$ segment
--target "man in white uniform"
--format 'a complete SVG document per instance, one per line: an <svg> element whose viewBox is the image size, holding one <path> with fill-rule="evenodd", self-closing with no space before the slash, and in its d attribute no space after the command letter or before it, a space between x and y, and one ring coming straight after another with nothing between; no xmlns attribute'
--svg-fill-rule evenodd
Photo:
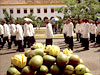
<svg viewBox="0 0 100 75"><path fill-rule="evenodd" d="M82 47L84 46L83 42L84 43L83 39L83 35L84 25L85 24L84 19L82 20L80 20L80 42Z"/></svg>
<svg viewBox="0 0 100 75"><path fill-rule="evenodd" d="M29 49L30 47L30 30L29 23L27 21L24 25L24 48L26 48L27 44Z"/></svg>
<svg viewBox="0 0 100 75"><path fill-rule="evenodd" d="M95 38L96 30L96 25L94 21L93 20L89 26L90 32L90 40L91 42L95 42Z"/></svg>
<svg viewBox="0 0 100 75"><path fill-rule="evenodd" d="M46 28L46 37L47 35L46 41L46 45L52 45L52 41L53 35L52 25L49 21L48 19L45 20Z"/></svg>
<svg viewBox="0 0 100 75"><path fill-rule="evenodd" d="M0 24L0 44L1 46L3 41L3 37L4 31L3 26L4 25Z"/></svg>
<svg viewBox="0 0 100 75"><path fill-rule="evenodd" d="M4 34L3 42L1 47L2 49L5 44L7 40L8 43L8 49L12 48L11 47L10 38L11 36L9 26L4 22L6 21L2 21L3 24Z"/></svg>
<svg viewBox="0 0 100 75"><path fill-rule="evenodd" d="M14 23L12 22L14 21L10 21L10 25L9 23L10 28L11 38L11 46L13 41L16 47L17 46L16 39L16 28Z"/></svg>
<svg viewBox="0 0 100 75"><path fill-rule="evenodd" d="M74 44L73 41L73 34L74 34L73 30L74 26L71 19L68 19L68 24L67 22L68 26L68 33L67 34L69 38L68 41L69 39L69 47L72 51L73 49Z"/></svg>
<svg viewBox="0 0 100 75"><path fill-rule="evenodd" d="M34 36L35 32L32 24L29 20L29 25L30 37L29 36L30 40L29 38L30 42L30 46L31 46L36 42Z"/></svg>
<svg viewBox="0 0 100 75"><path fill-rule="evenodd" d="M67 25L65 20L64 23L64 24L62 32L64 35L65 43L67 43L67 38L66 40L67 34L67 28L66 30L67 26L66 28Z"/></svg>
<svg viewBox="0 0 100 75"><path fill-rule="evenodd" d="M96 37L96 45L97 43L100 48L100 21L98 21L97 26Z"/></svg>
<svg viewBox="0 0 100 75"><path fill-rule="evenodd" d="M87 19L84 20L85 24L84 22L83 33L83 45L85 48L83 49L88 50L89 50L89 36L90 38L89 29L89 24Z"/></svg>
<svg viewBox="0 0 100 75"><path fill-rule="evenodd" d="M24 48L22 44L23 38L23 31L22 27L17 20L16 25L16 39L18 47L17 51L22 52L24 52Z"/></svg>
<svg viewBox="0 0 100 75"><path fill-rule="evenodd" d="M78 21L76 23L76 29L77 41L81 40L80 39L80 27L81 27Z"/></svg>

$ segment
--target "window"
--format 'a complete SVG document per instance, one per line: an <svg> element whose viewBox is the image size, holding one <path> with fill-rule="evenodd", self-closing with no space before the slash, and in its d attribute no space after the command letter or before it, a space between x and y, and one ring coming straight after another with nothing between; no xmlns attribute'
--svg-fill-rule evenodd
<svg viewBox="0 0 100 75"><path fill-rule="evenodd" d="M51 8L51 13L54 13L54 8Z"/></svg>
<svg viewBox="0 0 100 75"><path fill-rule="evenodd" d="M10 13L13 14L13 9L10 9Z"/></svg>
<svg viewBox="0 0 100 75"><path fill-rule="evenodd" d="M33 13L33 9L31 7L30 12L31 13Z"/></svg>
<svg viewBox="0 0 100 75"><path fill-rule="evenodd" d="M40 9L38 7L37 12L38 13L40 13Z"/></svg>
<svg viewBox="0 0 100 75"><path fill-rule="evenodd" d="M7 12L6 11L6 9L3 9L3 13Z"/></svg>
<svg viewBox="0 0 100 75"><path fill-rule="evenodd" d="M44 11L44 13L47 13L47 8L45 8Z"/></svg>
<svg viewBox="0 0 100 75"><path fill-rule="evenodd" d="M27 9L24 9L24 13L27 13Z"/></svg>
<svg viewBox="0 0 100 75"><path fill-rule="evenodd" d="M20 9L17 9L17 13L19 14L20 13Z"/></svg>

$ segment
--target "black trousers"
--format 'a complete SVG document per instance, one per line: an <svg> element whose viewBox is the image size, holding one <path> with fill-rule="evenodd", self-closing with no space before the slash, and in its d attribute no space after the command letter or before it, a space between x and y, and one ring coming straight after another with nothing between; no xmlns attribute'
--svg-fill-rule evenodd
<svg viewBox="0 0 100 75"><path fill-rule="evenodd" d="M80 34L80 43L82 43L82 34Z"/></svg>
<svg viewBox="0 0 100 75"><path fill-rule="evenodd" d="M65 33L64 36L65 42L67 45L68 41L68 35L67 37Z"/></svg>
<svg viewBox="0 0 100 75"><path fill-rule="evenodd" d="M69 44L69 37L67 35L65 39L66 42L64 43Z"/></svg>
<svg viewBox="0 0 100 75"><path fill-rule="evenodd" d="M95 42L95 34L91 34L91 42Z"/></svg>
<svg viewBox="0 0 100 75"><path fill-rule="evenodd" d="M69 39L69 47L72 51L73 49L74 44L73 41L73 37L69 37L68 41Z"/></svg>
<svg viewBox="0 0 100 75"><path fill-rule="evenodd" d="M3 35L4 34L0 35L0 45L2 45L3 41Z"/></svg>
<svg viewBox="0 0 100 75"><path fill-rule="evenodd" d="M99 44L100 44L100 35L97 35L96 39L96 43Z"/></svg>
<svg viewBox="0 0 100 75"><path fill-rule="evenodd" d="M17 36L11 36L11 46L14 41L15 46L17 46L16 37Z"/></svg>
<svg viewBox="0 0 100 75"><path fill-rule="evenodd" d="M78 42L79 40L79 33L76 33L77 39Z"/></svg>
<svg viewBox="0 0 100 75"><path fill-rule="evenodd" d="M92 37L90 32L90 41L92 40L91 36Z"/></svg>
<svg viewBox="0 0 100 75"><path fill-rule="evenodd" d="M36 41L33 35L31 38L30 36L30 45L32 46Z"/></svg>
<svg viewBox="0 0 100 75"><path fill-rule="evenodd" d="M27 44L29 49L30 47L30 37L28 36L26 37L24 37L24 47L25 49Z"/></svg>
<svg viewBox="0 0 100 75"><path fill-rule="evenodd" d="M77 41L80 41L81 35L80 33L76 33L77 39Z"/></svg>
<svg viewBox="0 0 100 75"><path fill-rule="evenodd" d="M2 47L1 45L2 49L5 44L7 40L8 43L8 48L11 48L11 43L9 39L7 38L9 37L4 37L3 40Z"/></svg>
<svg viewBox="0 0 100 75"><path fill-rule="evenodd" d="M89 50L89 42L88 38L83 38L83 44L85 48L83 49L88 50Z"/></svg>
<svg viewBox="0 0 100 75"><path fill-rule="evenodd" d="M24 52L24 48L22 44L22 40L17 40L17 43L18 47L17 51Z"/></svg>
<svg viewBox="0 0 100 75"><path fill-rule="evenodd" d="M48 45L52 45L52 38L48 39L46 39L46 47Z"/></svg>
<svg viewBox="0 0 100 75"><path fill-rule="evenodd" d="M64 35L64 40L66 38L66 34L62 34Z"/></svg>

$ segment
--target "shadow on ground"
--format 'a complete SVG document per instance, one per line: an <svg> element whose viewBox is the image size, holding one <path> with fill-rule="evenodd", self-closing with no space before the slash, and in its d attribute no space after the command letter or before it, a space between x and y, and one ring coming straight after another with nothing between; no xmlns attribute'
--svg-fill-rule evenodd
<svg viewBox="0 0 100 75"><path fill-rule="evenodd" d="M15 51L16 52L12 52L0 53L0 55L12 54L17 52Z"/></svg>

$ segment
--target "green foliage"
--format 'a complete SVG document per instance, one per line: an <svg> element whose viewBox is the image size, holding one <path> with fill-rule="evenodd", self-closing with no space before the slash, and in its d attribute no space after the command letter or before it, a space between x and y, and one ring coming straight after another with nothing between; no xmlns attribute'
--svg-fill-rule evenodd
<svg viewBox="0 0 100 75"><path fill-rule="evenodd" d="M5 11L4 14L4 18L7 24L10 20L14 21L14 17L12 15Z"/></svg>
<svg viewBox="0 0 100 75"><path fill-rule="evenodd" d="M1 24L2 20L0 17L0 22Z"/></svg>
<svg viewBox="0 0 100 75"><path fill-rule="evenodd" d="M66 7L57 8L56 11L57 11L64 14L64 18L72 18L74 20L78 20L84 18L84 17L89 19L96 20L96 18L100 16L100 15L98 15L100 12L100 2L97 1L99 0L82 0L81 4L80 2L79 4L77 0L62 0L66 5ZM68 12L69 11L72 13L68 14Z"/></svg>

